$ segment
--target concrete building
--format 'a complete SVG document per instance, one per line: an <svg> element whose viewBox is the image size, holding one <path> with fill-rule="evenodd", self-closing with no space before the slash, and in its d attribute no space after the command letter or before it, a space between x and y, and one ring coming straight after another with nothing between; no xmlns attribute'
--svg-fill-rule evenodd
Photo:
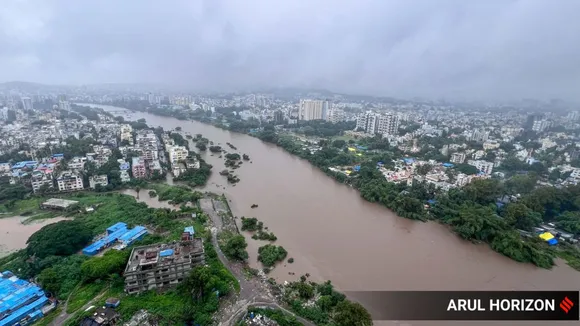
<svg viewBox="0 0 580 326"><path fill-rule="evenodd" d="M344 111L340 109L334 108L333 108L328 112L326 120L333 123L341 122L346 120L346 115Z"/></svg>
<svg viewBox="0 0 580 326"><path fill-rule="evenodd" d="M24 111L25 110L33 110L33 103L31 98L29 97L22 97L21 99Z"/></svg>
<svg viewBox="0 0 580 326"><path fill-rule="evenodd" d="M121 315L113 309L108 307L98 307L91 316L86 317L81 321L80 326L112 326L117 325L121 318Z"/></svg>
<svg viewBox="0 0 580 326"><path fill-rule="evenodd" d="M546 120L536 120L533 122L532 129L533 131L538 132L542 132L549 128L551 125L550 121Z"/></svg>
<svg viewBox="0 0 580 326"><path fill-rule="evenodd" d="M84 189L83 179L80 175L76 174L69 170L70 171L65 171L61 172L61 173L57 179L57 183L59 191L76 191Z"/></svg>
<svg viewBox="0 0 580 326"><path fill-rule="evenodd" d="M131 145L134 143L132 133L133 130L131 126L127 124L128 125L122 125L120 129L120 136L121 142L126 141Z"/></svg>
<svg viewBox="0 0 580 326"><path fill-rule="evenodd" d="M47 188L48 189L54 189L54 181L51 175L40 172L39 173L35 173L32 175L31 182L32 188L34 193L37 193L43 186Z"/></svg>
<svg viewBox="0 0 580 326"><path fill-rule="evenodd" d="M398 116L391 114L385 114L387 115L383 115L379 116L377 126L377 131L376 133L383 135L396 135L398 134L399 122Z"/></svg>
<svg viewBox="0 0 580 326"><path fill-rule="evenodd" d="M370 112L367 112L357 118L356 129L362 129L365 133L370 134L393 135L397 135L399 126L399 120L398 116L391 114L381 115Z"/></svg>
<svg viewBox="0 0 580 326"><path fill-rule="evenodd" d="M129 182L131 179L128 170L123 170L119 171L119 173L121 182Z"/></svg>
<svg viewBox="0 0 580 326"><path fill-rule="evenodd" d="M90 188L95 189L96 189L96 186L99 185L103 187L106 187L108 184L108 178L106 174L102 174L104 175L96 175L89 177L89 184Z"/></svg>
<svg viewBox="0 0 580 326"><path fill-rule="evenodd" d="M187 148L183 146L172 146L169 151L169 159L171 163L171 164L175 164L180 161L186 160L186 159L189 154L189 152Z"/></svg>
<svg viewBox="0 0 580 326"><path fill-rule="evenodd" d="M471 134L469 138L469 140L477 142L484 142L488 140L489 136L489 132L487 132L484 130L474 130Z"/></svg>
<svg viewBox="0 0 580 326"><path fill-rule="evenodd" d="M466 163L473 166L474 166L480 171L486 174L487 175L491 175L493 169L494 163L481 160L470 160Z"/></svg>
<svg viewBox="0 0 580 326"><path fill-rule="evenodd" d="M283 112L280 110L278 110L274 112L273 119L276 124L283 124L285 120L285 116Z"/></svg>
<svg viewBox="0 0 580 326"><path fill-rule="evenodd" d="M141 157L133 157L132 160L132 169L133 177L136 178L145 178L147 174L145 162Z"/></svg>
<svg viewBox="0 0 580 326"><path fill-rule="evenodd" d="M129 294L133 294L156 289L164 289L172 287L182 282L189 274L194 267L205 264L203 243L202 239L194 238L194 232L193 227L187 227L184 231L180 242L169 244L160 244L137 247L132 250L131 254L124 273L125 281L125 291Z"/></svg>
<svg viewBox="0 0 580 326"><path fill-rule="evenodd" d="M450 162L453 163L460 164L464 162L466 158L466 154L464 153L460 153L456 152L458 153L454 153L451 155Z"/></svg>
<svg viewBox="0 0 580 326"><path fill-rule="evenodd" d="M299 112L299 120L303 121L318 120L325 120L328 112L330 108L330 102L322 100L306 100L304 99L300 101Z"/></svg>

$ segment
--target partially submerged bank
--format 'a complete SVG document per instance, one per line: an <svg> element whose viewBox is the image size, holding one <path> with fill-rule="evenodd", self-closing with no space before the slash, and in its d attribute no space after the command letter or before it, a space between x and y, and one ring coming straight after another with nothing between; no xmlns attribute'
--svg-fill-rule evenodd
<svg viewBox="0 0 580 326"><path fill-rule="evenodd" d="M308 282L308 275L302 276L298 281L279 284L273 279L265 276L270 268L287 259L288 253L283 247L270 244L260 247L258 259L264 266L263 271L257 271L249 267L247 263L248 254L246 250L247 244L244 237L240 234L240 230L224 196L216 196L212 205L217 214L212 218L216 219L214 226L220 226L217 230L221 250L231 259L241 264L246 272L242 277L253 279L261 278L261 286L267 288L263 292L273 293L274 297L272 304L273 310L256 310L257 308L249 308L248 313L263 313L276 322L281 322L285 325L303 325L294 317L284 313L275 306L284 307L313 324L331 324L339 326L366 325L372 325L372 318L366 309L359 304L350 301L342 294L336 291L330 281L323 283ZM242 218L241 230L251 232L262 232L266 228L263 223L254 218ZM238 325L245 325L244 317ZM208 209L212 209L210 205L204 205Z"/></svg>

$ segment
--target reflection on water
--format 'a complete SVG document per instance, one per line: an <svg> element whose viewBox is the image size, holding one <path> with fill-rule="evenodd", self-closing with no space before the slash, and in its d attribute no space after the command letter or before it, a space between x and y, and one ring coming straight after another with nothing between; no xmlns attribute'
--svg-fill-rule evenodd
<svg viewBox="0 0 580 326"><path fill-rule="evenodd" d="M236 216L258 217L278 238L277 244L284 246L295 260L293 264L280 265L270 274L281 282L309 272L316 281L330 279L340 290L536 290L567 290L580 279L580 274L561 262L552 270L539 269L529 264L521 264L495 253L487 245L477 245L464 241L439 224L417 222L398 217L391 211L381 206L364 201L357 191L337 183L307 162L289 154L274 145L264 143L253 137L223 130L194 121L185 121L143 113L133 113L132 120L143 118L152 126L161 126L168 131L180 126L184 132L203 135L216 143L231 143L238 148L238 153L251 155L253 163L246 162L236 172L242 181L234 187L227 185L225 178L217 173L225 168L223 159L203 152L202 157L213 166L213 173L205 190L226 194L231 201L230 206ZM252 240L247 234L251 264L257 268L256 255L260 243ZM417 325L467 325L468 323L413 323L398 324ZM251 204L259 204L257 209L250 209Z"/></svg>
<svg viewBox="0 0 580 326"><path fill-rule="evenodd" d="M22 223L31 217L14 216L16 217L10 217L0 218L0 257L4 256L12 252L26 247L26 243L30 236L44 226L49 224L58 222L67 219L59 217L48 219L28 222L25 224Z"/></svg>

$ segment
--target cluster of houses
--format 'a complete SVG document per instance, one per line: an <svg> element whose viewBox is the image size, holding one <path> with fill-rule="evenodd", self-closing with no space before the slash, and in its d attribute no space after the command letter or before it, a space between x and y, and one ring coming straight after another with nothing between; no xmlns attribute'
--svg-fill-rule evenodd
<svg viewBox="0 0 580 326"><path fill-rule="evenodd" d="M35 193L44 190L52 192L67 192L83 190L88 187L94 189L107 186L110 180L107 174L92 175L87 178L83 178L83 173L86 169L87 162L91 162L97 169L109 162L112 152L112 148L105 145L94 145L91 153L65 160L64 154L54 154L49 157L35 160L12 163L0 163L0 176L9 176L11 185L20 182L29 183ZM166 134L161 135L164 146L158 136L151 130L141 130L134 132L130 125L123 125L120 129L121 146L117 148L125 158L130 158L129 162L122 158L117 160L119 177L122 183L129 182L133 178L137 179L148 178L156 171L160 174L164 174L165 170L162 163L170 163L174 176L179 176L185 169L200 168L200 162L190 157L187 147L176 145L173 139Z"/></svg>

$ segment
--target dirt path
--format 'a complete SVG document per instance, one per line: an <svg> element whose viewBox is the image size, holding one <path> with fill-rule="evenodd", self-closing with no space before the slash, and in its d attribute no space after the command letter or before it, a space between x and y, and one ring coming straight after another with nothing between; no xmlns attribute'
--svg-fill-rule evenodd
<svg viewBox="0 0 580 326"><path fill-rule="evenodd" d="M92 299L87 303L79 309L71 314L70 314L66 312L68 304L68 301L74 292L75 291L71 292L71 293L64 304L61 314L54 319L48 326L61 326L65 324L67 320L71 318L75 313L80 312L85 310L89 307L97 300L104 296L106 292L106 290L105 290Z"/></svg>
<svg viewBox="0 0 580 326"><path fill-rule="evenodd" d="M234 263L230 262L220 249L217 236L224 226L221 216L215 210L211 199L202 199L199 201L201 209L211 218L214 226L211 230L212 236L212 242L220 260L232 273L238 279L240 286L240 292L231 304L223 309L219 314L217 320L219 325L234 325L239 319L243 317L248 308L253 306L258 307L266 307L276 309L280 309L296 317L303 324L309 326L315 326L314 324L298 316L279 305L266 283L266 278L262 279L255 277L248 280L245 275L241 264Z"/></svg>

